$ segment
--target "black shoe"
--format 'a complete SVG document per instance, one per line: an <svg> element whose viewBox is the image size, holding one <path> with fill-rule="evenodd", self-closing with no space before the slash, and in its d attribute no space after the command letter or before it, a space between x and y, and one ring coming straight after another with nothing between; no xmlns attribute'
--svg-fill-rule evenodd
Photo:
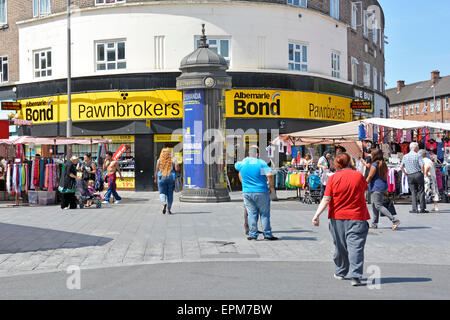
<svg viewBox="0 0 450 320"><path fill-rule="evenodd" d="M247 237L247 240L251 241L252 240L257 240L257 238L251 237Z"/></svg>
<svg viewBox="0 0 450 320"><path fill-rule="evenodd" d="M429 211L425 210L421 210L419 213L425 214L426 213L431 213Z"/></svg>
<svg viewBox="0 0 450 320"><path fill-rule="evenodd" d="M162 214L165 214L166 213L166 209L167 205L165 204L162 211Z"/></svg>
<svg viewBox="0 0 450 320"><path fill-rule="evenodd" d="M410 210L409 213L411 213L415 214L420 213L416 210Z"/></svg>
<svg viewBox="0 0 450 320"><path fill-rule="evenodd" d="M361 280L358 278L353 278L351 281L351 285L354 286L360 286L361 284Z"/></svg>
<svg viewBox="0 0 450 320"><path fill-rule="evenodd" d="M249 235L249 231L247 231L244 233L248 236Z"/></svg>
<svg viewBox="0 0 450 320"><path fill-rule="evenodd" d="M263 234L263 232L258 230L259 235L260 234Z"/></svg>
<svg viewBox="0 0 450 320"><path fill-rule="evenodd" d="M270 241L275 241L280 239L277 237L271 236L273 237L266 237L263 239Z"/></svg>

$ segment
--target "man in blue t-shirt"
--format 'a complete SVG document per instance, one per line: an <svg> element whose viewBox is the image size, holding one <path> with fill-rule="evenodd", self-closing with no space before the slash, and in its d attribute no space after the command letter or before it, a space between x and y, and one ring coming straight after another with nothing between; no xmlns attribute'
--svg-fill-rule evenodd
<svg viewBox="0 0 450 320"><path fill-rule="evenodd" d="M249 235L248 240L256 240L258 236L258 232L257 225L259 216L261 216L261 221L265 240L278 240L278 238L273 236L272 233L270 223L270 195L274 190L272 170L269 167L264 161L258 158L258 146L250 146L249 151L249 156L242 161L235 164L236 171L239 171L239 175L242 182L244 203L248 213Z"/></svg>

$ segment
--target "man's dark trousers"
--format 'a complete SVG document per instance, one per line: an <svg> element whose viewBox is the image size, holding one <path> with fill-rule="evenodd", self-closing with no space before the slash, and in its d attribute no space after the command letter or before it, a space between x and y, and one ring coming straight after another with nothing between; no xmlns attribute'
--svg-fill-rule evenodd
<svg viewBox="0 0 450 320"><path fill-rule="evenodd" d="M408 181L412 196L412 209L413 211L417 211L417 200L419 197L420 207L420 211L425 211L426 207L425 197L424 186L424 175L420 172L419 172L412 174L408 175Z"/></svg>

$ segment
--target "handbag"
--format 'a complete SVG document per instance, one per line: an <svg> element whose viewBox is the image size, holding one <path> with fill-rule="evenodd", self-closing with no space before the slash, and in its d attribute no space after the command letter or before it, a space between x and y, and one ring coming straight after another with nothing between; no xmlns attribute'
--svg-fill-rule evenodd
<svg viewBox="0 0 450 320"><path fill-rule="evenodd" d="M388 209L388 210L391 214L393 216L397 215L397 213L394 205L392 200L388 199L383 204L384 207ZM380 211L381 216L385 216L381 213Z"/></svg>
<svg viewBox="0 0 450 320"><path fill-rule="evenodd" d="M183 187L183 180L181 175L177 175L175 179L175 185L174 190L175 192L179 192L182 191Z"/></svg>

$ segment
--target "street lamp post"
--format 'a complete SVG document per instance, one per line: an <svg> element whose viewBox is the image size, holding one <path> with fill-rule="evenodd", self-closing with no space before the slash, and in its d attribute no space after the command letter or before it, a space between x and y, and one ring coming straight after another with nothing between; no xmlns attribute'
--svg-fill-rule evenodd
<svg viewBox="0 0 450 320"><path fill-rule="evenodd" d="M436 105L436 94L435 85L431 86L433 87L433 95L434 99L433 97L434 114L434 121L436 124L436 112L437 114Z"/></svg>
<svg viewBox="0 0 450 320"><path fill-rule="evenodd" d="M71 106L71 39L70 16L71 15L70 8L70 0L67 0L67 95L68 99L67 104L67 111L68 113L66 127L66 137L71 139L72 135L72 129ZM69 159L72 155L72 147L69 143L67 146L67 156Z"/></svg>

